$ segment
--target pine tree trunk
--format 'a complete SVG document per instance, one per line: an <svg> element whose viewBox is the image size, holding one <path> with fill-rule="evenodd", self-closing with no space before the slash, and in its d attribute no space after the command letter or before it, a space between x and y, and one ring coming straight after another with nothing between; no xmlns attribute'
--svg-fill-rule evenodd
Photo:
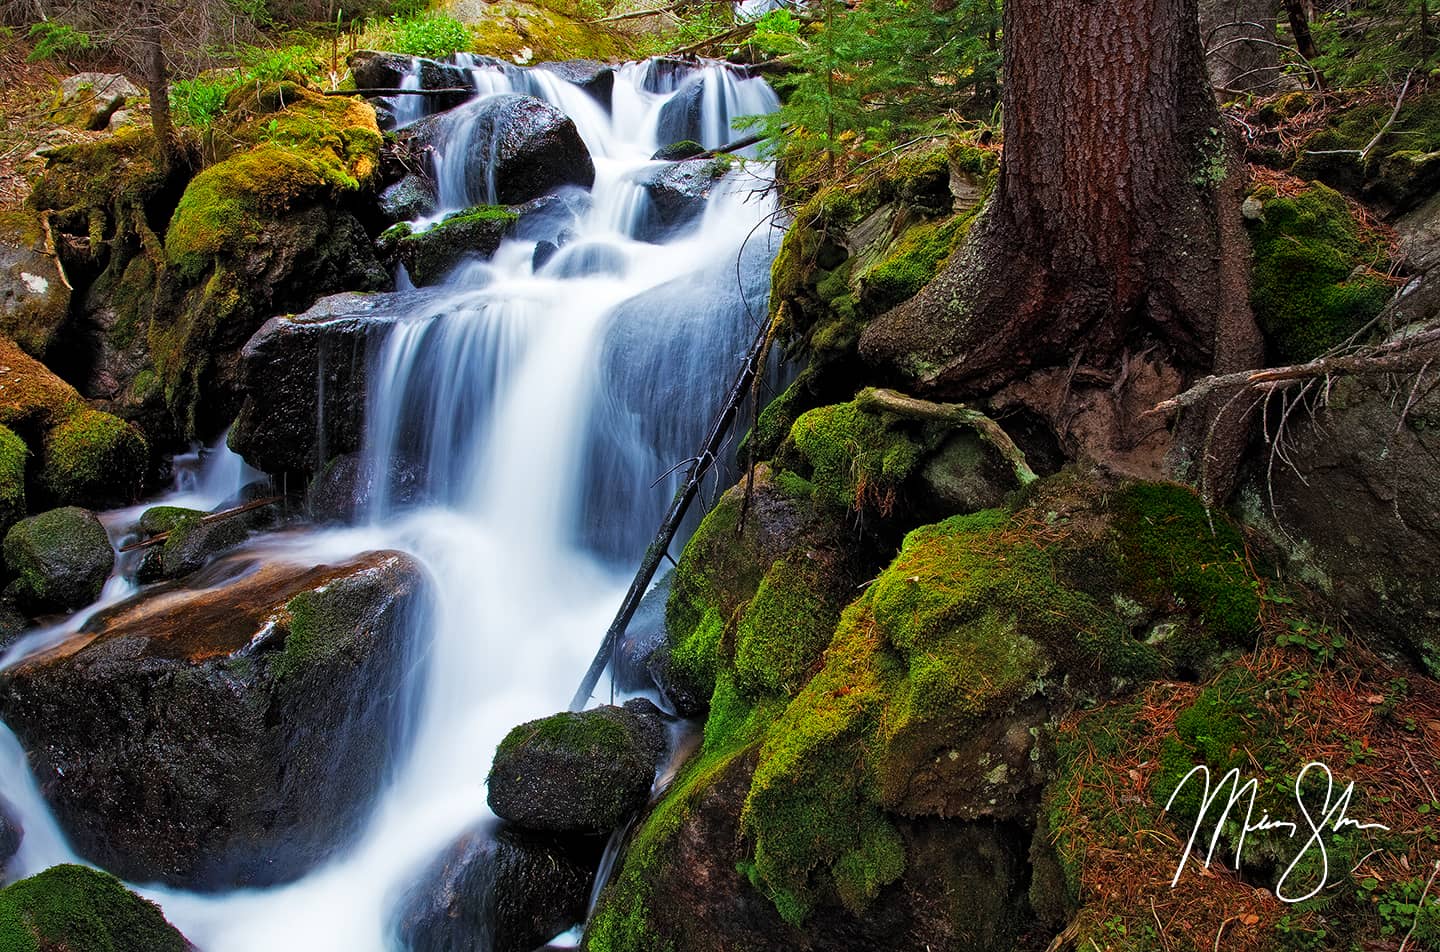
<svg viewBox="0 0 1440 952"><path fill-rule="evenodd" d="M1278 0L1199 0L1202 39L1205 44L1212 85L1217 89L1239 92L1274 90L1281 78L1277 32Z"/></svg>
<svg viewBox="0 0 1440 952"><path fill-rule="evenodd" d="M1310 18L1305 0L1285 0L1285 6L1298 52L1307 60L1314 60L1319 54L1310 26Z"/></svg>
<svg viewBox="0 0 1440 952"><path fill-rule="evenodd" d="M152 6L147 5L143 10L144 21L141 32L141 48L144 79L149 96L152 128L158 146L163 167L168 171L177 165L179 158L179 144L174 127L170 108L168 67L164 47L164 33L159 12Z"/></svg>
<svg viewBox="0 0 1440 952"><path fill-rule="evenodd" d="M1113 420L1087 424L1091 434L1069 434L1072 451L1104 461L1117 458L1154 426L1122 391L1135 377L1142 352L1153 387L1166 389L1214 370L1252 366L1260 356L1259 339L1247 300L1249 246L1239 222L1239 180L1207 78L1195 0L1137 0L1121 5L1080 0L1012 0L1005 4L1004 150L997 192L966 246L917 297L872 322L861 337L862 356L912 391L943 398L983 396L1025 379L1049 401L1059 430L1087 384L1112 389Z"/></svg>

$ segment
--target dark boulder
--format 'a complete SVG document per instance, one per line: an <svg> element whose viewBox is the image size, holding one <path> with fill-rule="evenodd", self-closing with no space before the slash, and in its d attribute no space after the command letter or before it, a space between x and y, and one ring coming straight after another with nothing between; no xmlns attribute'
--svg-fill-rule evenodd
<svg viewBox="0 0 1440 952"><path fill-rule="evenodd" d="M398 928L403 947L411 952L529 952L583 920L604 840L593 838L550 838L491 823L469 831L456 840L424 874L402 904Z"/></svg>
<svg viewBox="0 0 1440 952"><path fill-rule="evenodd" d="M18 851L23 839L24 833L23 827L14 813L13 805L0 796L0 879L4 878L4 872L8 863Z"/></svg>
<svg viewBox="0 0 1440 952"><path fill-rule="evenodd" d="M1291 574L1318 589L1342 611L1348 624L1385 652L1440 677L1440 578L1433 572L1431 554L1440 550L1440 454L1440 392L1413 389L1413 379L1343 378L1329 388L1328 403L1308 419L1294 415L1287 424L1285 462L1270 469L1268 490L1259 476L1252 498L1278 547L1286 553ZM1265 511L1273 497L1274 513Z"/></svg>
<svg viewBox="0 0 1440 952"><path fill-rule="evenodd" d="M110 874L78 865L68 864L53 867L0 890L0 948L10 952L62 952L191 952L195 948L167 921L158 906L127 890L123 884Z"/></svg>
<svg viewBox="0 0 1440 952"><path fill-rule="evenodd" d="M632 701L625 707L604 707L582 712L567 712L527 723L512 730L498 748L489 778L489 806L498 816L526 829L544 832L601 835L610 833L646 803L666 747L665 728L659 712L648 701Z"/></svg>
<svg viewBox="0 0 1440 952"><path fill-rule="evenodd" d="M379 197L380 212L389 222L404 222L424 217L434 213L437 201L437 193L433 182L425 176L411 172L382 190Z"/></svg>
<svg viewBox="0 0 1440 952"><path fill-rule="evenodd" d="M241 386L246 400L228 438L229 446L255 467L270 473L313 473L330 457L359 450L363 438L367 361L371 348L379 346L396 322L434 305L436 297L423 291L370 294L340 294L322 300L302 315L271 318L242 350Z"/></svg>
<svg viewBox="0 0 1440 952"><path fill-rule="evenodd" d="M696 160L669 163L644 173L639 181L648 196L647 212L635 235L640 240L659 241L699 218L714 186L729 171L730 165L726 159Z"/></svg>
<svg viewBox="0 0 1440 952"><path fill-rule="evenodd" d="M642 87L647 92L664 94L675 91L697 68L697 60L672 57L655 57L648 61Z"/></svg>
<svg viewBox="0 0 1440 952"><path fill-rule="evenodd" d="M409 627L427 602L426 574L412 558L397 552L371 552L337 565L304 566L272 561L220 560L181 583L164 583L97 615L68 641L5 672L0 681L0 712L19 738L58 822L79 854L127 879L204 890L266 885L293 879L329 856L358 832L396 754L408 741L394 726L406 723L407 676L424 647Z"/></svg>
<svg viewBox="0 0 1440 952"><path fill-rule="evenodd" d="M685 80L675 93L661 108L657 122L656 137L659 142L673 143L689 140L700 142L704 139L703 111L705 88L703 75Z"/></svg>
<svg viewBox="0 0 1440 952"><path fill-rule="evenodd" d="M11 528L4 541L4 556L7 573L15 577L14 594L22 608L33 613L81 608L96 601L114 564L115 555L104 527L91 512L77 507L63 507L23 520Z"/></svg>
<svg viewBox="0 0 1440 952"><path fill-rule="evenodd" d="M390 89L401 88L403 82L417 64L419 68L419 88L423 90L462 90L424 97L427 112L437 112L449 109L464 103L475 95L473 82L468 71L453 64L399 54L366 50L360 50L351 54L349 61L351 72L357 89Z"/></svg>
<svg viewBox="0 0 1440 952"><path fill-rule="evenodd" d="M401 507L413 505L425 497L425 474L418 465L404 460L391 460L383 474L376 474L366 464L363 455L357 452L342 455L330 461L314 479L307 492L307 508L312 519L317 522L353 522L370 511L380 489L382 479L389 483L384 487L388 506Z"/></svg>
<svg viewBox="0 0 1440 952"><path fill-rule="evenodd" d="M560 78L583 89L608 109L611 108L615 77L615 67L595 60L571 60L539 63L535 69L555 74Z"/></svg>
<svg viewBox="0 0 1440 952"><path fill-rule="evenodd" d="M499 204L521 204L565 185L592 186L595 176L593 161L572 120L542 100L517 94L502 94L477 101L472 107L476 112L465 152L467 188L473 198Z"/></svg>

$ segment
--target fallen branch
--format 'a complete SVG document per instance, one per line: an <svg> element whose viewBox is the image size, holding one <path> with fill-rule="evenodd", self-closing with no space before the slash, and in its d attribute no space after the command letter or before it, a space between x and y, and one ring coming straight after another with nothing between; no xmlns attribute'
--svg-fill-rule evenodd
<svg viewBox="0 0 1440 952"><path fill-rule="evenodd" d="M444 87L446 88L428 89L374 88L327 90L321 93L326 96L348 96L352 95L373 96L386 96L409 95L429 96L462 94L473 95L477 91L471 87Z"/></svg>
<svg viewBox="0 0 1440 952"><path fill-rule="evenodd" d="M205 525L225 520L281 501L286 497L280 496L272 496L229 509L205 515L196 524ZM162 544L171 536L173 530L169 530L149 537L149 538L122 546L119 551L124 552L147 548Z"/></svg>
<svg viewBox="0 0 1440 952"><path fill-rule="evenodd" d="M1407 75L1391 114L1387 121L1369 142L1362 149L1312 150L1306 153L1313 155L1348 154L1357 155L1363 164L1370 152L1379 144L1394 125L1397 120L1412 82L1413 71Z"/></svg>
<svg viewBox="0 0 1440 952"><path fill-rule="evenodd" d="M670 5L631 11L586 21L589 24L601 24L615 22L667 13L673 13L677 8L679 4Z"/></svg>
<svg viewBox="0 0 1440 952"><path fill-rule="evenodd" d="M691 503L698 493L705 476L716 460L732 423L749 391L751 380L760 370L760 355L770 337L770 327L767 321L762 326L746 357L721 409L713 421L700 451L687 461L689 466L685 482L675 495L654 539L648 548L618 612L571 702L571 710L581 710L588 702L603 672L610 664L615 646L627 628L661 563L666 557Z"/></svg>
<svg viewBox="0 0 1440 952"><path fill-rule="evenodd" d="M704 39L693 44L670 51L667 55L674 56L696 52L714 44L733 39L737 39L741 36L754 32L756 28L756 21L751 21L716 35Z"/></svg>
<svg viewBox="0 0 1440 952"><path fill-rule="evenodd" d="M908 419L969 427L975 430L981 438L995 448L1012 467L1020 485L1028 485L1038 479L1023 453L999 424L985 414L959 404L939 404L911 397L891 390L866 388L854 398L858 408L875 412L885 412Z"/></svg>
<svg viewBox="0 0 1440 952"><path fill-rule="evenodd" d="M1269 388L1330 375L1363 375L1417 372L1423 370L1440 356L1440 325L1415 334L1349 354L1322 357L1303 364L1246 371L1204 378L1182 393L1158 404L1145 414L1170 413L1202 403L1218 391Z"/></svg>
<svg viewBox="0 0 1440 952"><path fill-rule="evenodd" d="M724 154L729 154L755 145L768 137L762 133L757 133L739 139L720 147L699 153L692 158L701 159L712 158Z"/></svg>

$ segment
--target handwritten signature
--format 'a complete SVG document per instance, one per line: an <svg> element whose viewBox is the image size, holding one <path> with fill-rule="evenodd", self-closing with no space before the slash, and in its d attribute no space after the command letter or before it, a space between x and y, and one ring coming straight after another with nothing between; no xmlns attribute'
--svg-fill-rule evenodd
<svg viewBox="0 0 1440 952"><path fill-rule="evenodd" d="M1349 826L1357 830L1389 830L1384 824L1359 822L1347 816L1354 792L1354 782L1347 784L1336 794L1335 778L1328 766L1317 760L1304 766L1296 777L1294 787L1296 802L1308 833L1299 851L1281 875L1274 889L1276 897L1285 903L1298 903L1315 896L1324 888L1329 877L1329 856L1325 842L1326 833L1338 833ZM1272 818L1268 812L1263 812L1257 821L1254 817L1259 783L1254 777L1242 782L1238 767L1227 771L1212 790L1211 771L1202 764L1188 772L1172 792L1165 808L1168 813L1180 792L1197 776L1204 783L1199 812L1171 883L1172 888L1177 884L1195 849L1195 845L1207 817L1228 787L1230 792L1215 823L1201 867L1209 867L1219 845L1222 829L1237 804L1246 800L1244 818L1234 851L1235 867L1239 867L1246 838L1252 832L1283 831L1292 839L1303 832L1299 823ZM1314 887L1302 895L1290 895L1286 887L1297 867L1313 851L1317 851L1322 873ZM1306 777L1316 771L1323 773L1323 801L1319 812L1313 814L1303 791Z"/></svg>

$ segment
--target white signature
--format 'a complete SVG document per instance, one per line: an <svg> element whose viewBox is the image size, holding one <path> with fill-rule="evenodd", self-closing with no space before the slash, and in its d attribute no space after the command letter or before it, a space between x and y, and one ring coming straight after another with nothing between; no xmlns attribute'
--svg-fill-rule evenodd
<svg viewBox="0 0 1440 952"><path fill-rule="evenodd" d="M1324 839L1326 832L1337 833L1349 826L1359 830L1389 830L1380 823L1362 823L1347 816L1354 791L1354 782L1348 783L1336 796L1334 776L1322 762L1314 761L1305 765L1295 779L1295 799L1309 833L1300 850L1279 878L1274 891L1277 898L1286 903L1298 903L1315 896L1324 888L1329 877L1329 858ZM1165 808L1168 813L1181 790L1197 775L1203 778L1204 790L1198 815L1171 884L1172 888L1178 883L1194 849L1196 840L1209 812L1228 785L1231 793L1215 823L1201 868L1208 868L1219 843L1222 828L1234 807L1248 795L1243 824L1234 848L1235 867L1239 867L1246 836L1255 831L1285 830L1291 839L1302 832L1298 823L1270 818L1269 812L1263 812L1259 820L1253 820L1259 783L1254 777L1241 783L1239 770L1235 767L1225 773L1212 792L1210 769L1202 764L1188 772L1171 794ZM1313 850L1317 850L1322 872L1318 883L1303 895L1289 896L1286 885L1297 866ZM1320 814L1312 814L1302 790L1306 776L1314 770L1324 773L1324 800Z"/></svg>

